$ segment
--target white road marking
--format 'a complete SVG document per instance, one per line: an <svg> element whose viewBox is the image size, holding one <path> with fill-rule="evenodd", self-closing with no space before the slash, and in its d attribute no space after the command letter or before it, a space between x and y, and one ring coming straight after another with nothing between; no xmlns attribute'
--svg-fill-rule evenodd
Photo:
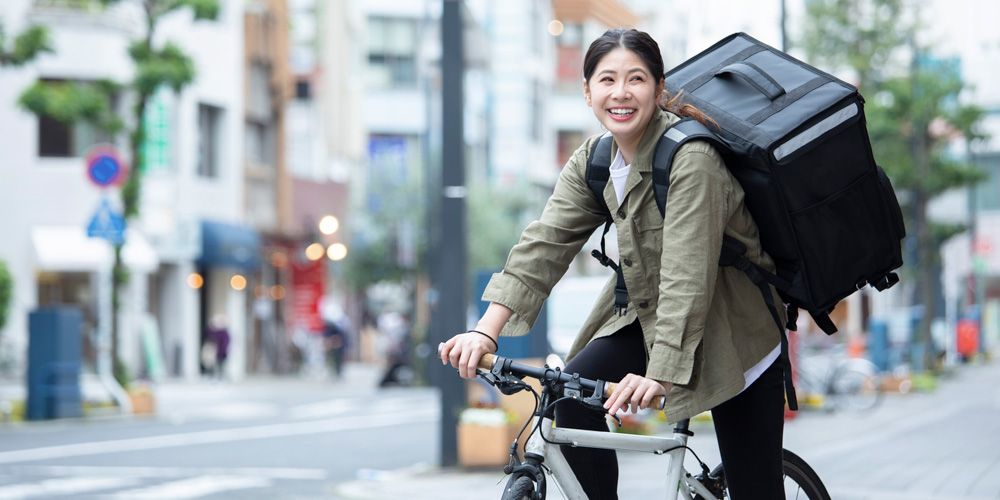
<svg viewBox="0 0 1000 500"><path fill-rule="evenodd" d="M148 487L123 491L116 494L111 498L132 499L183 499L196 498L220 492L242 489L270 487L272 483L269 479L261 477L229 476L207 475L170 482Z"/></svg>
<svg viewBox="0 0 1000 500"><path fill-rule="evenodd" d="M214 467L197 468L193 467L146 467L112 466L15 465L0 467L0 475L19 476L99 476L149 478L162 478L189 477L203 474L233 476L237 475L262 477L280 480L323 480L327 478L327 471L322 469L254 467L234 467L230 468Z"/></svg>
<svg viewBox="0 0 1000 500"><path fill-rule="evenodd" d="M329 417L340 414L349 413L353 411L361 411L363 407L360 401L340 399L325 401L301 405L291 408L288 413L289 418L296 420L302 420Z"/></svg>
<svg viewBox="0 0 1000 500"><path fill-rule="evenodd" d="M322 434L392 426L411 423L433 421L439 417L439 410L431 408L396 414L366 415L302 422L273 424L176 434L60 445L0 452L0 464L4 464L102 454L240 441L313 434Z"/></svg>
<svg viewBox="0 0 1000 500"><path fill-rule="evenodd" d="M0 487L0 500L21 499L33 497L46 497L54 495L63 495L89 493L100 490L130 486L138 482L137 478L123 477L76 477L72 478L65 478L49 479L38 482L17 484Z"/></svg>
<svg viewBox="0 0 1000 500"><path fill-rule="evenodd" d="M186 420L201 419L225 421L237 421L270 418L278 416L280 412L276 405L256 402L233 402L229 403L208 405L183 411L175 411L162 413L163 417L174 420Z"/></svg>

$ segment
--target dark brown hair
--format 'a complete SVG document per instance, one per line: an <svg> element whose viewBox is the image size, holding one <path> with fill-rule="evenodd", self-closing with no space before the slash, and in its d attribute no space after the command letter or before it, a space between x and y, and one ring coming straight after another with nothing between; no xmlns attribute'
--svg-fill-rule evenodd
<svg viewBox="0 0 1000 500"><path fill-rule="evenodd" d="M588 82L593 75L599 62L605 55L618 48L624 48L636 54L642 60L659 84L663 82L664 64L658 45L652 37L645 32L634 29L617 28L608 30L592 42L585 55L583 69L585 78ZM677 115L692 118L704 124L717 125L715 121L695 106L683 102L681 93L671 95L665 88L658 106Z"/></svg>

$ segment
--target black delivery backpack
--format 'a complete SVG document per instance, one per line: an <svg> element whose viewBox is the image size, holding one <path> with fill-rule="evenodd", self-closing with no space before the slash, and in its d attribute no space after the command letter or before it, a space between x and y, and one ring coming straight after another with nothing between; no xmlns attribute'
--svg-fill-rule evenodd
<svg viewBox="0 0 1000 500"><path fill-rule="evenodd" d="M864 100L855 87L742 33L736 32L665 74L667 89L708 114L720 126L710 131L718 138L727 166L743 187L746 203L758 226L763 247L775 261L780 282L775 284L787 304L809 311L827 334L837 330L826 314L841 300L867 284L881 291L899 282L894 270L902 266L901 239L906 235L900 207L887 177L874 160L863 111Z"/></svg>
<svg viewBox="0 0 1000 500"><path fill-rule="evenodd" d="M863 111L864 101L856 88L743 33L734 33L665 74L666 86L671 94L682 93L682 100L699 108L717 123L717 127L686 118L668 128L658 144L653 161L652 178L655 198L662 215L669 195L669 175L672 159L682 144L694 139L711 141L723 156L727 166L745 192L745 202L758 227L763 248L776 261L776 276L747 260L744 246L734 239L725 236L719 265L739 267L760 288L781 335L782 359L787 363L787 340L767 284L773 284L788 307L788 328L794 330L798 309L807 310L826 334L837 332L828 315L839 301L868 284L882 292L899 281L894 271L902 265L901 240L905 235L901 210L887 176L874 161ZM592 147L587 168L587 182L602 204L610 164L611 136L607 134ZM628 299L622 275L619 271L615 309L625 308ZM605 255L603 250L591 252L603 265L619 270ZM795 409L790 378L785 378L790 404Z"/></svg>

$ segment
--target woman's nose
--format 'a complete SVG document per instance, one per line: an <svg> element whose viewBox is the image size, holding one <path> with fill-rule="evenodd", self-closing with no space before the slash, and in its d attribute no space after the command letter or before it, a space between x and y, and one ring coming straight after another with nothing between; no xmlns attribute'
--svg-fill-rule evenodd
<svg viewBox="0 0 1000 500"><path fill-rule="evenodd" d="M613 86L611 98L622 100L627 99L629 95L628 91L623 83L620 83Z"/></svg>

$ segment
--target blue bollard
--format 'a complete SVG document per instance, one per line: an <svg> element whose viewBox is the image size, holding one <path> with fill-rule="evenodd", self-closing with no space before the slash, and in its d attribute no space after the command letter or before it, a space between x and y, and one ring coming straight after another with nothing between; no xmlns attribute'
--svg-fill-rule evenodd
<svg viewBox="0 0 1000 500"><path fill-rule="evenodd" d="M871 318L869 326L869 331L868 352L870 360L878 368L880 372L885 372L889 370L889 357L888 324L885 320L878 318Z"/></svg>
<svg viewBox="0 0 1000 500"><path fill-rule="evenodd" d="M75 307L56 306L39 308L29 313L29 335L27 381L27 402L26 415L29 420L75 417L82 417L82 397L79 381L82 345L81 328L83 320L81 311Z"/></svg>

